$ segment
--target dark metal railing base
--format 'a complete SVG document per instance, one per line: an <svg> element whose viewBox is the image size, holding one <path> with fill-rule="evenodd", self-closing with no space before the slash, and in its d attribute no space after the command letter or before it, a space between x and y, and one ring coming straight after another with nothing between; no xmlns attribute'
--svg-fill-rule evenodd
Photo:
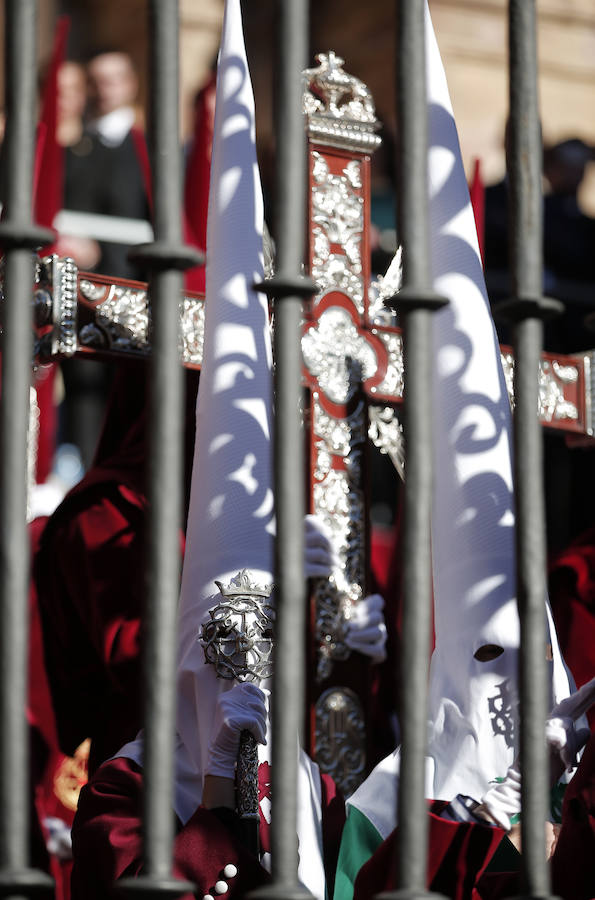
<svg viewBox="0 0 595 900"><path fill-rule="evenodd" d="M193 893L196 889L195 884L170 877L161 878L148 875L122 879L114 885L113 889L119 895L134 895L139 897L143 900L162 900L166 897L178 898L187 893Z"/></svg>
<svg viewBox="0 0 595 900"><path fill-rule="evenodd" d="M313 895L304 886L292 884L286 885L275 883L258 888L246 895L246 900L304 900L304 898L313 898Z"/></svg>
<svg viewBox="0 0 595 900"><path fill-rule="evenodd" d="M537 318L544 322L564 313L565 307L561 301L554 298L544 297L513 297L497 303L492 309L494 318L500 320L513 323L528 318Z"/></svg>
<svg viewBox="0 0 595 900"><path fill-rule="evenodd" d="M143 263L153 270L174 269L182 271L204 263L205 259L204 254L195 248L187 245L183 245L176 242L157 241L149 243L138 245L131 250L127 257L132 261Z"/></svg>
<svg viewBox="0 0 595 900"><path fill-rule="evenodd" d="M448 900L442 895L426 891L422 891L406 888L393 891L384 892L375 896L374 900Z"/></svg>
<svg viewBox="0 0 595 900"><path fill-rule="evenodd" d="M54 891L54 880L47 874L39 870L32 869L10 870L3 869L0 873L0 897L15 897L44 895Z"/></svg>

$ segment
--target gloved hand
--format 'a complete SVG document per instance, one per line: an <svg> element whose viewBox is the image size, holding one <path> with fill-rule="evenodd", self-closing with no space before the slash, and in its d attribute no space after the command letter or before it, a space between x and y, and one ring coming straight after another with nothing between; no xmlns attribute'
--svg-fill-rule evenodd
<svg viewBox="0 0 595 900"><path fill-rule="evenodd" d="M245 682L234 685L230 690L222 692L218 697L209 747L209 760L205 774L230 778L234 777L241 730L248 729L260 744L266 744L266 728L267 716L265 692L252 683Z"/></svg>
<svg viewBox="0 0 595 900"><path fill-rule="evenodd" d="M595 677L574 693L563 700L553 708L546 722L546 737L550 748L558 754L563 764L565 769L572 770L578 763L578 754L589 738L590 732L589 727L577 727L576 722L590 707L595 701Z"/></svg>
<svg viewBox="0 0 595 900"><path fill-rule="evenodd" d="M509 832L514 820L521 810L521 778L516 759L509 769L504 780L490 787L484 795L478 808L475 812L480 815L487 816L494 822Z"/></svg>
<svg viewBox="0 0 595 900"><path fill-rule="evenodd" d="M546 722L545 733L549 747L558 753L565 767L572 769L577 763L577 755L589 738L590 730L576 727L576 721L595 701L595 677L573 694L562 701L553 708ZM490 818L506 830L510 830L512 817L520 812L521 806L520 786L521 782L517 759L515 760L503 782L497 784L490 788L483 797L478 811L487 812Z"/></svg>
<svg viewBox="0 0 595 900"><path fill-rule="evenodd" d="M328 577L334 569L339 567L340 562L332 541L332 537L329 530L320 517L313 515L306 515L304 519L304 569L306 578Z"/></svg>
<svg viewBox="0 0 595 900"><path fill-rule="evenodd" d="M387 631L383 612L384 606L384 600L380 594L372 594L355 603L350 609L346 624L345 644L351 649L355 650L369 657L373 663L380 663L386 659L386 649Z"/></svg>

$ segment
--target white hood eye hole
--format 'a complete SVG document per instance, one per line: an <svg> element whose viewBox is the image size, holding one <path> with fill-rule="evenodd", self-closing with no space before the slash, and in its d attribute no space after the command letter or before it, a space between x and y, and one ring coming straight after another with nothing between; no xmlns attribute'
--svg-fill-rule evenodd
<svg viewBox="0 0 595 900"><path fill-rule="evenodd" d="M553 661L553 651L552 644L548 643L546 647L546 660L550 662Z"/></svg>
<svg viewBox="0 0 595 900"><path fill-rule="evenodd" d="M504 651L501 646L494 644L486 644L479 647L474 654L475 659L481 662L486 662L491 661L502 655Z"/></svg>

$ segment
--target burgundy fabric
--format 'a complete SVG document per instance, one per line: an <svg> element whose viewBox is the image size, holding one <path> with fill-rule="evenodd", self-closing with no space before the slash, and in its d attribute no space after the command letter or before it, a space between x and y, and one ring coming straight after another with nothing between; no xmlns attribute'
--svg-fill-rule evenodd
<svg viewBox="0 0 595 900"><path fill-rule="evenodd" d="M33 208L34 219L38 224L50 228L56 213L62 208L64 170L63 149L58 143L56 136L57 122L57 80L59 68L64 62L70 22L68 17L62 16L58 21L55 33L52 55L41 97L41 111L36 144L34 167Z"/></svg>
<svg viewBox="0 0 595 900"><path fill-rule="evenodd" d="M110 885L121 877L139 875L142 871L141 820L143 780L142 771L134 762L119 758L111 761L102 766L81 793L73 828L73 842L74 864L72 880L72 900L99 900L111 896ZM215 894L213 885L222 878L229 885L225 897L243 897L246 892L270 880L268 874L212 811L198 808L184 827L179 822L173 850L173 873L198 885L195 894L185 894L181 900L189 900L193 896L201 898L207 893ZM325 856L336 854L343 820L337 808L342 803L331 781L323 776L323 828L325 832ZM223 868L230 863L236 866L238 873L233 879L223 876Z"/></svg>
<svg viewBox="0 0 595 900"><path fill-rule="evenodd" d="M595 734L592 734L583 754L578 770L566 790L563 807L562 825L555 851L552 860L552 893L565 900L591 900L595 895Z"/></svg>
<svg viewBox="0 0 595 900"><path fill-rule="evenodd" d="M89 764L90 771L135 736L142 724L142 679L140 653L146 587L145 546L148 505L146 497L148 397L147 373L144 364L130 364L119 367L94 463L82 481L67 496L47 524L33 565L43 632L45 660L54 707L60 748L69 757L87 736L93 739ZM188 500L194 437L194 412L198 374L186 373L185 492Z"/></svg>
<svg viewBox="0 0 595 900"><path fill-rule="evenodd" d="M485 233L485 189L481 173L481 162L479 158L475 158L474 163L473 174L469 188L471 203L474 215L479 247L481 258L483 263L484 257Z"/></svg>
<svg viewBox="0 0 595 900"><path fill-rule="evenodd" d="M57 141L57 80L59 68L63 64L70 25L69 17L61 16L56 27L52 55L42 92L40 120L37 131L34 168L33 211L35 223L51 229L56 214L63 207L64 151ZM44 483L51 471L56 445L58 422L56 405L54 401L54 384L57 365L52 364L39 369L35 377L35 384L39 409L39 431L36 467L36 483ZM52 252L52 246L42 249L42 255Z"/></svg>
<svg viewBox="0 0 595 900"><path fill-rule="evenodd" d="M591 528L578 538L554 560L550 567L549 580L549 590L551 606L562 654L572 673L578 687L590 680L595 672L595 528ZM595 708L587 713L591 728L595 727Z"/></svg>
<svg viewBox="0 0 595 900"><path fill-rule="evenodd" d="M504 834L503 830L477 824L452 822L441 818L437 813L444 804L436 803L429 812L429 843L427 883L430 890L456 900L479 900L481 895L477 892L477 883L495 852ZM383 890L394 890L396 886L396 830L389 835L359 872L355 883L354 900L368 900Z"/></svg>
<svg viewBox="0 0 595 900"><path fill-rule="evenodd" d="M206 241L211 158L214 123L216 83L216 76L214 72L197 95L195 108L194 133L186 166L184 190L184 216L185 240L203 252L206 252ZM206 266L200 265L185 272L185 284L187 289L204 293L205 289Z"/></svg>
<svg viewBox="0 0 595 900"><path fill-rule="evenodd" d="M141 825L143 782L141 769L130 760L116 759L104 765L82 791L72 833L74 862L71 886L71 900L101 900L112 895L111 885L119 878L137 876L143 871ZM197 883L196 894L184 894L181 900L189 900L194 896L203 897L222 876L223 867L231 862L238 868L238 876L226 880L229 886L226 896L241 896L243 892L267 881L268 876L255 859L235 841L227 829L212 812L199 808L184 828L179 823L174 845L173 875Z"/></svg>
<svg viewBox="0 0 595 900"><path fill-rule="evenodd" d="M346 816L344 797L331 776L321 773L321 792L322 822L324 853L324 864L328 896L332 898L334 891L334 884L341 839Z"/></svg>

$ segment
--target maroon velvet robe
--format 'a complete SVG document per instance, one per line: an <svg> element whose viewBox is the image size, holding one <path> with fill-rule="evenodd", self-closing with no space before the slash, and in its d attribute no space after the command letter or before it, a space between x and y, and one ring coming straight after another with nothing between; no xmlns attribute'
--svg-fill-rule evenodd
<svg viewBox="0 0 595 900"><path fill-rule="evenodd" d="M90 772L135 736L142 725L142 670L140 652L146 587L145 542L148 511L146 484L148 400L147 373L143 363L120 364L94 463L81 482L69 493L47 523L33 565L43 636L44 653L60 748L69 757L86 738L91 738ZM188 498L193 447L197 373L187 373L186 446L186 494Z"/></svg>
<svg viewBox="0 0 595 900"><path fill-rule="evenodd" d="M134 762L121 758L105 763L81 792L78 809L73 826L74 865L72 879L72 900L103 900L110 896L112 883L120 878L137 876L143 871L141 829L142 791L143 782L142 771ZM184 827L178 820L173 852L173 875L197 884L196 894L184 894L182 900L190 900L195 896L201 898L208 893L215 895L214 887L217 881L223 880L229 885L225 897L243 897L246 892L271 880L256 858L241 844L216 813L199 807ZM325 859L331 892L341 831L344 819L344 806L331 779L322 775L322 819ZM227 878L222 871L227 864L233 864L237 870L237 876Z"/></svg>

